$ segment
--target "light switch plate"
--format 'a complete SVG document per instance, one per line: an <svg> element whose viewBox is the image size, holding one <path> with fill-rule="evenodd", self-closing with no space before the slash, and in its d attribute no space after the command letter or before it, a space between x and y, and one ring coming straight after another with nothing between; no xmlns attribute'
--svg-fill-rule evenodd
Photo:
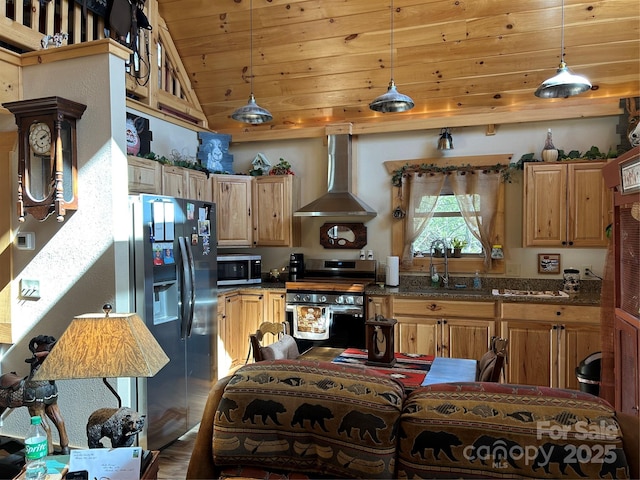
<svg viewBox="0 0 640 480"><path fill-rule="evenodd" d="M35 300L40 299L40 289L39 280L27 279L20 279L20 296L22 299Z"/></svg>
<svg viewBox="0 0 640 480"><path fill-rule="evenodd" d="M16 248L23 250L35 250L35 232L21 232L16 235L15 244Z"/></svg>

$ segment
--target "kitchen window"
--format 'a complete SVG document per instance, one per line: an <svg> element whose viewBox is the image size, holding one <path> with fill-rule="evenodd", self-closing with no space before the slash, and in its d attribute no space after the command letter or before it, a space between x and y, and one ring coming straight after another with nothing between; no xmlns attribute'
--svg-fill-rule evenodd
<svg viewBox="0 0 640 480"><path fill-rule="evenodd" d="M405 172L402 179L393 189L394 218L400 218L392 225L392 253L401 257L401 271L428 272L431 243L435 239L445 239L449 245L455 236L468 242L461 258L449 258L449 273L472 273L476 271L496 273L504 273L504 261L492 261L489 255L492 244L504 244L504 182L499 171L478 167L466 167L447 171Z"/></svg>

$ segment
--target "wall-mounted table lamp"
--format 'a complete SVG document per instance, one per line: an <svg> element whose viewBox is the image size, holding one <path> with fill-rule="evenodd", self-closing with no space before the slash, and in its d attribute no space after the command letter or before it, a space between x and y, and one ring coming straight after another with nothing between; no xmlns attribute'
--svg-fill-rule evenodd
<svg viewBox="0 0 640 480"><path fill-rule="evenodd" d="M152 377L169 362L169 359L140 317L134 313L111 314L111 305L104 305L105 314L87 314L75 317L34 376L33 380L53 380L95 378L102 378L105 384L118 400L118 409L122 406L120 397L106 378L129 377Z"/></svg>
<svg viewBox="0 0 640 480"><path fill-rule="evenodd" d="M441 129L441 133L438 142L438 150L446 150L453 149L453 140L449 126Z"/></svg>

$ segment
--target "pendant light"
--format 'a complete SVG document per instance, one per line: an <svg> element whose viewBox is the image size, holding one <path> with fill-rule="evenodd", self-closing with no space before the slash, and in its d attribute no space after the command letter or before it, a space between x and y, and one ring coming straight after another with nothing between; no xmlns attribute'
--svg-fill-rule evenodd
<svg viewBox="0 0 640 480"><path fill-rule="evenodd" d="M391 112L402 112L410 110L414 107L414 103L411 98L398 92L393 77L393 19L394 15L393 6L393 0L391 0L391 4L390 8L391 14L390 57L391 77L387 92L386 93L375 98L369 105L370 109L384 113Z"/></svg>
<svg viewBox="0 0 640 480"><path fill-rule="evenodd" d="M259 106L256 102L253 90L253 64L252 60L253 56L253 19L252 0L251 0L250 5L250 71L249 69L251 91L248 102L246 105L239 108L234 111L231 116L234 120L245 123L254 124L259 124L271 121L273 118L272 114L267 110Z"/></svg>
<svg viewBox="0 0 640 480"><path fill-rule="evenodd" d="M556 75L548 79L541 84L535 92L536 96L542 98L565 98L579 94L591 89L592 85L585 77L572 73L564 61L564 0L562 0L561 19L562 17L561 34L561 48L560 63Z"/></svg>

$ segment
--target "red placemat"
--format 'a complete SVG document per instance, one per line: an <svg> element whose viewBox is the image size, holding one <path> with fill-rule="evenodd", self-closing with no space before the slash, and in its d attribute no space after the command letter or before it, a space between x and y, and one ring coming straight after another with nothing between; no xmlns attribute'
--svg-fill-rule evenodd
<svg viewBox="0 0 640 480"><path fill-rule="evenodd" d="M400 381L408 388L415 388L420 386L430 368L434 358L432 355L415 354L395 353L396 363L390 367L386 367L374 365L367 365L368 353L366 349L349 348L337 357L332 360L332 363L338 363L347 364L369 368L385 374Z"/></svg>

